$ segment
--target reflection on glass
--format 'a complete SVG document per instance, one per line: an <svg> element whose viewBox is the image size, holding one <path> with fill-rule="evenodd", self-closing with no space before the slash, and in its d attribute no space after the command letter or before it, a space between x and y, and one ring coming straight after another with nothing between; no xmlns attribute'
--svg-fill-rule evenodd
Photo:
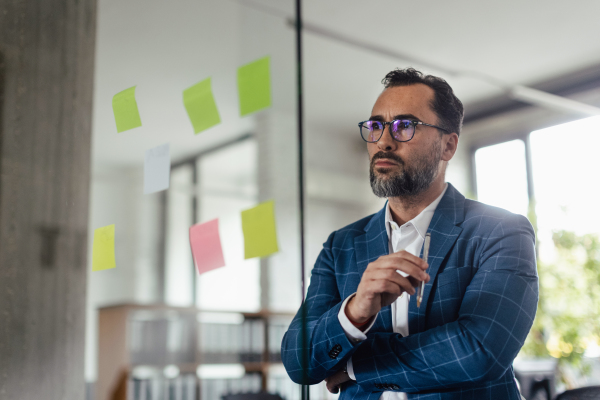
<svg viewBox="0 0 600 400"><path fill-rule="evenodd" d="M517 214L527 215L529 198L528 194L525 149L523 140L514 140L478 149L475 154L475 158L477 181L477 199L484 203L503 208Z"/></svg>

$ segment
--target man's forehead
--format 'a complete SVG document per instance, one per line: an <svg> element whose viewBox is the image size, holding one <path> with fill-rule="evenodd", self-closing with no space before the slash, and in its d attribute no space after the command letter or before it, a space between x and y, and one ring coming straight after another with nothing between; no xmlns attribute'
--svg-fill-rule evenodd
<svg viewBox="0 0 600 400"><path fill-rule="evenodd" d="M372 115L378 114L381 112L396 114L403 114L419 112L433 112L431 109L431 103L435 94L433 90L429 86L419 83L405 86L397 86L386 88L380 95L373 106Z"/></svg>

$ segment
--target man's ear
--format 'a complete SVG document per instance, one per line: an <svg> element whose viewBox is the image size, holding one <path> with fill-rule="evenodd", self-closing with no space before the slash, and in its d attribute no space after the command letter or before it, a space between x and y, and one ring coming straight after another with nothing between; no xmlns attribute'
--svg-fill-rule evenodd
<svg viewBox="0 0 600 400"><path fill-rule="evenodd" d="M442 161L450 161L453 157L457 149L459 138L458 134L454 133L443 135L442 150Z"/></svg>

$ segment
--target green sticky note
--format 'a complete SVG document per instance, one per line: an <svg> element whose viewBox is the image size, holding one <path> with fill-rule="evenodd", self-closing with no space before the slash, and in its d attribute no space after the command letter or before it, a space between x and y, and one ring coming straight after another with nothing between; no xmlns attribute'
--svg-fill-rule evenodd
<svg viewBox="0 0 600 400"><path fill-rule="evenodd" d="M115 268L116 267L114 246L115 230L115 224L99 228L97 228L94 232L92 254L92 271L97 271Z"/></svg>
<svg viewBox="0 0 600 400"><path fill-rule="evenodd" d="M183 91L183 101L189 117L192 123L194 131L196 134L220 123L220 117L213 95L211 88L211 78L208 78Z"/></svg>
<svg viewBox="0 0 600 400"><path fill-rule="evenodd" d="M263 257L278 252L278 247L276 233L276 228L274 210L274 201L267 201L251 209L241 212L242 222L242 228L244 237L245 259L257 257Z"/></svg>
<svg viewBox="0 0 600 400"><path fill-rule="evenodd" d="M240 111L241 117L270 106L271 104L270 64L270 57L267 56L238 68L237 75L237 80L239 97Z"/></svg>
<svg viewBox="0 0 600 400"><path fill-rule="evenodd" d="M136 85L130 88L118 93L113 97L112 104L117 128L117 132L121 132L138 127L142 125L135 97L135 91Z"/></svg>

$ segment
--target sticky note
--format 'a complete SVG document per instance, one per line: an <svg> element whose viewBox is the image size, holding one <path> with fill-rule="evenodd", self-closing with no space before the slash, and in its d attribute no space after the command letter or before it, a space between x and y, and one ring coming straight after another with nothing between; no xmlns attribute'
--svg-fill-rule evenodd
<svg viewBox="0 0 600 400"><path fill-rule="evenodd" d="M107 226L95 229L93 238L92 259L92 271L97 271L115 268L116 267L114 246L115 232L115 225L113 224Z"/></svg>
<svg viewBox="0 0 600 400"><path fill-rule="evenodd" d="M168 189L170 176L170 160L169 143L150 149L145 152L144 174L144 194L152 193Z"/></svg>
<svg viewBox="0 0 600 400"><path fill-rule="evenodd" d="M215 219L204 223L193 225L189 230L190 243L194 262L199 274L225 266L224 257L219 234L219 220Z"/></svg>
<svg viewBox="0 0 600 400"><path fill-rule="evenodd" d="M220 117L213 95L211 88L211 78L210 77L183 91L183 99L185 107L194 129L194 133L199 133L221 122Z"/></svg>
<svg viewBox="0 0 600 400"><path fill-rule="evenodd" d="M135 97L135 93L136 85L130 88L118 93L113 97L112 104L117 128L117 132L121 132L138 127L142 125Z"/></svg>
<svg viewBox="0 0 600 400"><path fill-rule="evenodd" d="M270 64L270 57L267 56L238 68L237 77L240 111L241 116L249 114L270 106L271 104Z"/></svg>
<svg viewBox="0 0 600 400"><path fill-rule="evenodd" d="M242 211L242 227L244 238L245 259L256 257L263 257L269 255L278 251L274 210L274 201L268 201L248 210Z"/></svg>

